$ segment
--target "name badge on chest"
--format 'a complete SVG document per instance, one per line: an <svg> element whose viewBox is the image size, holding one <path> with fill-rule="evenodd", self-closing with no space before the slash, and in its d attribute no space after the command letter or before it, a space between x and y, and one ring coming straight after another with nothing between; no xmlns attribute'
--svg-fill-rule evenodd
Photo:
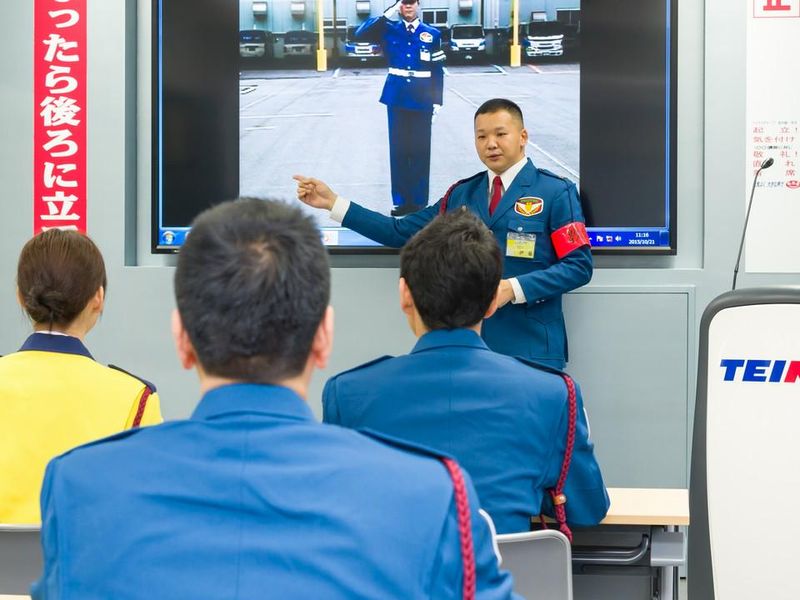
<svg viewBox="0 0 800 600"><path fill-rule="evenodd" d="M420 50L420 60L423 61L427 62L431 60L431 53L427 50Z"/></svg>
<svg viewBox="0 0 800 600"><path fill-rule="evenodd" d="M536 234L530 233L509 232L507 235L506 246L506 257L533 259L535 252L536 238Z"/></svg>

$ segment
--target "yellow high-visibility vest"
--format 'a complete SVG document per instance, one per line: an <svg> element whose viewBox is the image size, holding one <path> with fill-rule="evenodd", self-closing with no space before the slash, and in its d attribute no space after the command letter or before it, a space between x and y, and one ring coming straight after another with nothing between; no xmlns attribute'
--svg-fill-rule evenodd
<svg viewBox="0 0 800 600"><path fill-rule="evenodd" d="M0 358L0 523L40 524L39 493L45 468L50 459L80 445L132 427L138 419L138 425L153 425L162 421L158 396L151 385L123 371L97 363L78 339L74 337L35 333L26 342L21 351Z"/></svg>

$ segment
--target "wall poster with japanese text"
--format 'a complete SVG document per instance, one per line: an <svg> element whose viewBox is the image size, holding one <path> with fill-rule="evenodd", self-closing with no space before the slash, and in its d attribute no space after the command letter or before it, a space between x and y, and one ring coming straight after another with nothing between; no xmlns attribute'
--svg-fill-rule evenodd
<svg viewBox="0 0 800 600"><path fill-rule="evenodd" d="M770 168L763 170L758 180L748 228L745 264L747 271L769 273L800 273L800 251L794 234L795 224L800 221L800 99L796 79L800 64L800 0L745 0L747 4L747 90L746 131L747 139L745 204L749 198L754 175L763 161L772 158L775 162Z"/></svg>
<svg viewBox="0 0 800 600"><path fill-rule="evenodd" d="M86 0L34 0L34 121L33 222L34 234L52 228L70 229L87 232L86 176Z"/></svg>

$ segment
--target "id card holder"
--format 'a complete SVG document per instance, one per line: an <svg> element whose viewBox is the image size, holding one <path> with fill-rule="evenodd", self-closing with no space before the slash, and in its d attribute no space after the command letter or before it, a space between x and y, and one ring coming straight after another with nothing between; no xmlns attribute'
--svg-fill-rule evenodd
<svg viewBox="0 0 800 600"><path fill-rule="evenodd" d="M420 60L425 62L429 62L431 59L431 55L430 51L426 50L420 50Z"/></svg>
<svg viewBox="0 0 800 600"><path fill-rule="evenodd" d="M507 234L506 247L506 257L533 259L535 254L536 234L532 233L526 233L510 232Z"/></svg>

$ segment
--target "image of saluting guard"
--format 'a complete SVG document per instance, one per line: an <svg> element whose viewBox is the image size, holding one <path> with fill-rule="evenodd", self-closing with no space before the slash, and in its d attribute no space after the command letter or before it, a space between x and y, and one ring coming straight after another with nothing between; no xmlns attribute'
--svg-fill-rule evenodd
<svg viewBox="0 0 800 600"><path fill-rule="evenodd" d="M399 0L380 16L368 19L355 32L356 39L381 44L389 66L380 102L387 105L392 199L393 203L392 216L400 216L418 211L427 205L429 190L432 118L443 104L443 62L446 56L441 48L441 37L438 30L419 21L419 0Z"/></svg>

